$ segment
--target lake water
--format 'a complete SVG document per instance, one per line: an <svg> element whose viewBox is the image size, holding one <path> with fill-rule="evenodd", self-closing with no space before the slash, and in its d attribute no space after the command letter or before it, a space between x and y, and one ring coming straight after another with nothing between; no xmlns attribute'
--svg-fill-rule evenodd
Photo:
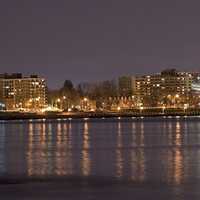
<svg viewBox="0 0 200 200"><path fill-rule="evenodd" d="M72 200L77 199L95 199L99 200L106 199L113 199L117 200L126 199L149 199L167 199L188 200L200 199L200 117L195 117L177 118L144 118L88 119L45 120L9 121L0 121L0 198L4 200L9 199L59 199L68 199Z"/></svg>

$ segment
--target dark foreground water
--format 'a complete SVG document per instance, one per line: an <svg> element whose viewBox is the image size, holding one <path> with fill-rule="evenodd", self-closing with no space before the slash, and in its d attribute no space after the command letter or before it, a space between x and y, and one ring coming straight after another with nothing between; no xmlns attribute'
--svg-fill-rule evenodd
<svg viewBox="0 0 200 200"><path fill-rule="evenodd" d="M50 199L60 200L64 199L75 200L75 199L88 200L94 199L101 200L107 199L122 200L142 200L146 199L151 200L157 199L164 200L189 200L200 199L200 118L196 117L190 117L186 118L149 118L137 119L133 118L119 119L84 119L52 120L0 121L0 199L4 200L11 199L30 200L35 199L39 199L43 200Z"/></svg>

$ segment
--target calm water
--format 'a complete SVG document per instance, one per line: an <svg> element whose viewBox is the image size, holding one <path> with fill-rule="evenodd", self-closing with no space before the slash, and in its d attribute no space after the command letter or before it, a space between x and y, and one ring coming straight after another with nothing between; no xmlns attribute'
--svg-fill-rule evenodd
<svg viewBox="0 0 200 200"><path fill-rule="evenodd" d="M130 118L126 119L101 119L45 120L9 121L0 121L0 192L2 199L41 199L75 199L178 199L200 199L200 118L196 117L189 118L162 118L134 119Z"/></svg>

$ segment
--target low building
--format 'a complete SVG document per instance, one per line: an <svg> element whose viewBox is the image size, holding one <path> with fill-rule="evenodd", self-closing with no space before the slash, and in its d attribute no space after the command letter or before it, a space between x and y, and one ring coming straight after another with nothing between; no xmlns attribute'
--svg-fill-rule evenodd
<svg viewBox="0 0 200 200"><path fill-rule="evenodd" d="M35 110L40 109L45 107L47 102L46 91L46 83L45 79L41 78L36 75L32 75L28 77L23 77L21 73L20 75L19 73L17 74L1 74L0 77L0 99L5 105L7 110L16 110L20 109Z"/></svg>
<svg viewBox="0 0 200 200"><path fill-rule="evenodd" d="M96 101L88 99L89 98L83 98L80 102L80 110L83 111L87 112L90 111L95 111L96 109Z"/></svg>

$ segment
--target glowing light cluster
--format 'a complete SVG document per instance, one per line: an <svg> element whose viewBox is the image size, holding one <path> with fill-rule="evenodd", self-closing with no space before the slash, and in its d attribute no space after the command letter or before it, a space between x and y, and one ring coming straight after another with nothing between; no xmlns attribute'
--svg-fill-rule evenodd
<svg viewBox="0 0 200 200"><path fill-rule="evenodd" d="M200 92L200 83L192 83L192 90Z"/></svg>

